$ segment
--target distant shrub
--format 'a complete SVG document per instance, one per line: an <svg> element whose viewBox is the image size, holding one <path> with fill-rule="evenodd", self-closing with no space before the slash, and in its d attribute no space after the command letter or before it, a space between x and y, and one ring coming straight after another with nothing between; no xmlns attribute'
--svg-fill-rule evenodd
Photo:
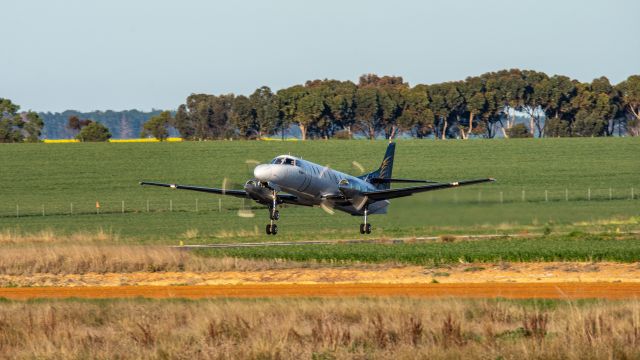
<svg viewBox="0 0 640 360"><path fill-rule="evenodd" d="M512 127L506 131L509 138L528 138L532 137L531 133L530 133L528 128L523 124L517 124Z"/></svg>
<svg viewBox="0 0 640 360"><path fill-rule="evenodd" d="M351 133L346 130L341 130L337 132L336 132L334 136L334 139L347 140L349 140L353 138Z"/></svg>
<svg viewBox="0 0 640 360"><path fill-rule="evenodd" d="M84 127L76 137L78 139L83 142L104 142L109 140L112 136L107 127L97 122L92 122Z"/></svg>

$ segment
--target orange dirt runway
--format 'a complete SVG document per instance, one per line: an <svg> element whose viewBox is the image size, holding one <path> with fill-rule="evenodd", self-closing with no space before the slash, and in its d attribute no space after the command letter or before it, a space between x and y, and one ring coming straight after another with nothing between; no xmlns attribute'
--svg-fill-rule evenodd
<svg viewBox="0 0 640 360"><path fill-rule="evenodd" d="M39 298L57 299L64 298L131 298L135 297L156 298L251 298L274 297L343 297L372 296L399 296L433 298L438 297L477 298L502 298L521 299L528 298L573 299L593 298L616 299L640 298L640 284L636 283L498 283L412 284L286 284L230 285L170 286L139 286L69 287L13 288L0 288L0 297L19 300Z"/></svg>

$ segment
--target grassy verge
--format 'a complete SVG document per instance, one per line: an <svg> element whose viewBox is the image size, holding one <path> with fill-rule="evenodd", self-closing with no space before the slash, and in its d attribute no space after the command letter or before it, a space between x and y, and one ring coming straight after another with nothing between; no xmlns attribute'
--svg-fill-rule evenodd
<svg viewBox="0 0 640 360"><path fill-rule="evenodd" d="M348 262L390 262L425 265L460 262L487 262L510 261L514 262L533 261L606 261L632 262L640 260L640 236L594 235L575 233L564 236L550 236L539 238L497 239L447 242L387 244L366 244L304 245L280 247L207 249L197 250L198 255L216 257L235 257L253 259L281 259L297 261Z"/></svg>
<svg viewBox="0 0 640 360"><path fill-rule="evenodd" d="M545 358L583 359L636 358L640 355L640 307L637 301L616 302L590 301L581 302L460 300L370 299L355 299L223 300L184 301L114 300L84 301L77 300L20 302L0 301L0 346L3 356L10 358L191 358L329 359L340 358L421 358L440 359L463 358L502 358L506 359Z"/></svg>

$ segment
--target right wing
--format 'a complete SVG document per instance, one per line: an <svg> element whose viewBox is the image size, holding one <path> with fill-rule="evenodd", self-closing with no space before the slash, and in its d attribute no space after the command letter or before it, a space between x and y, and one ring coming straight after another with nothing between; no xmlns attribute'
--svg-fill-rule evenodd
<svg viewBox="0 0 640 360"><path fill-rule="evenodd" d="M227 195L242 198L248 198L247 192L243 190L227 190L215 188L211 188L198 186L172 184L152 182L142 181L141 180L140 185L147 185L165 187L176 189L187 190L225 195Z"/></svg>
<svg viewBox="0 0 640 360"><path fill-rule="evenodd" d="M492 178L487 178L485 179L480 179L460 181L448 183L439 183L421 186L401 188L364 192L363 191L362 195L373 201L386 200L396 198L409 196L418 193L442 189L475 184L496 181Z"/></svg>

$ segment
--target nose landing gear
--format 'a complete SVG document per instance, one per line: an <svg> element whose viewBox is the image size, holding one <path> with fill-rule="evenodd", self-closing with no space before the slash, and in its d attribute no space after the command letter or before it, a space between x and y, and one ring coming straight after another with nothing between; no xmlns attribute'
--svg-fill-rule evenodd
<svg viewBox="0 0 640 360"><path fill-rule="evenodd" d="M266 234L269 235L276 235L278 231L278 228L276 223L275 225L275 221L279 220L280 216L279 212L277 209L277 195L275 191L273 193L273 201L269 208L270 223L266 225Z"/></svg>

